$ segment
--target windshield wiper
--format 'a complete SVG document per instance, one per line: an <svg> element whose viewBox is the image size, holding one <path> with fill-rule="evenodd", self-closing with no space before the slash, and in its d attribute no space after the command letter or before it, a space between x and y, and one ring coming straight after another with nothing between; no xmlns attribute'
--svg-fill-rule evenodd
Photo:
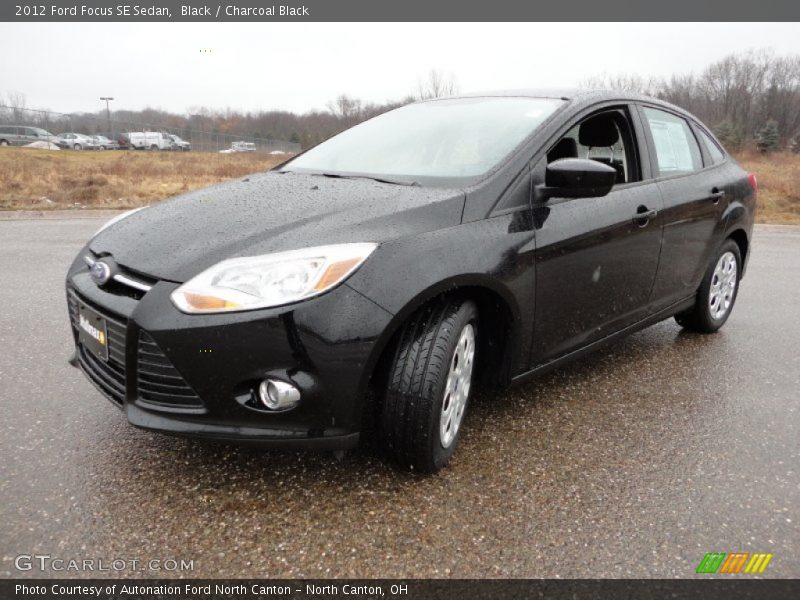
<svg viewBox="0 0 800 600"><path fill-rule="evenodd" d="M408 182L404 181L400 181L365 175L348 175L333 173L327 173L323 172L318 174L319 175L331 178L358 179L367 179L383 183L395 185L410 186L418 187L420 186L419 182L415 181Z"/></svg>

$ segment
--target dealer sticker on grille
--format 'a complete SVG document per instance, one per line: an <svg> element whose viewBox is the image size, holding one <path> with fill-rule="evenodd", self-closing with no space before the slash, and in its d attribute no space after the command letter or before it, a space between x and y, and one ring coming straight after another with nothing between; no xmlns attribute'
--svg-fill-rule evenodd
<svg viewBox="0 0 800 600"><path fill-rule="evenodd" d="M108 348L107 327L106 320L86 305L80 304L79 308L78 321L79 341L86 351L105 361L108 360Z"/></svg>

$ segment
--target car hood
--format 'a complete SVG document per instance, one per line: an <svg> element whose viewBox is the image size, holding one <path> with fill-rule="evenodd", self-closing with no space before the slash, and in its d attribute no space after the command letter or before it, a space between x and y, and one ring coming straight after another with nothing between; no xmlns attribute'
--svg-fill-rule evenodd
<svg viewBox="0 0 800 600"><path fill-rule="evenodd" d="M320 245L350 242L379 242L460 224L465 195L462 190L386 184L367 179L347 179L295 173L267 172L220 184L185 194L139 211L108 227L90 241L89 247L95 254L112 255L117 263L131 270L160 279L183 282L222 260L240 256L251 256Z"/></svg>

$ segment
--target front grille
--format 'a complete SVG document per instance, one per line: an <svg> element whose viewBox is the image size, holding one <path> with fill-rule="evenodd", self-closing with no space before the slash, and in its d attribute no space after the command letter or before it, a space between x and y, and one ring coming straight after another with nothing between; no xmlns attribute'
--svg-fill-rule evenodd
<svg viewBox="0 0 800 600"><path fill-rule="evenodd" d="M103 361L85 350L79 343L78 348L78 357L81 368L87 376L99 390L116 404L122 405L125 397L126 376L125 367L125 354L126 324L124 319L100 309L96 305L91 305L92 309L101 314L107 323L108 345L108 361ZM77 334L78 324L78 305L80 301L74 292L68 291L68 305L71 324Z"/></svg>
<svg viewBox="0 0 800 600"><path fill-rule="evenodd" d="M138 346L138 396L140 400L158 407L190 409L203 409L203 403L163 352L152 337L146 331L140 331Z"/></svg>

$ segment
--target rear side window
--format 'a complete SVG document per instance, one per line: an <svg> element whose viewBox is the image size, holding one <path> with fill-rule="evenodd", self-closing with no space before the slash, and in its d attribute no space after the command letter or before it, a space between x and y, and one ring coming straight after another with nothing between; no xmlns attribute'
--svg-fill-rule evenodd
<svg viewBox="0 0 800 600"><path fill-rule="evenodd" d="M644 108L645 117L651 133L655 148L659 174L661 176L679 175L696 171L702 169L702 160L699 145L685 119L661 110L650 108Z"/></svg>
<svg viewBox="0 0 800 600"><path fill-rule="evenodd" d="M716 165L724 161L724 154L716 143L706 132L699 128L697 128L700 138L705 146L711 158L712 164Z"/></svg>

